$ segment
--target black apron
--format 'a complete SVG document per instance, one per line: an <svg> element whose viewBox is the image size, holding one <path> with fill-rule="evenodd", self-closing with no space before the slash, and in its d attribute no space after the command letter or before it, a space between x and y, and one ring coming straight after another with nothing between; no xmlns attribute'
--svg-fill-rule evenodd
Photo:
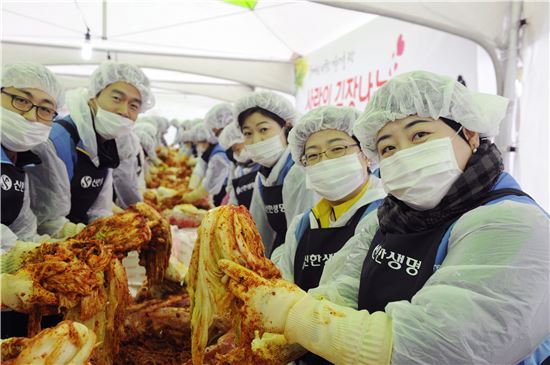
<svg viewBox="0 0 550 365"><path fill-rule="evenodd" d="M334 254L339 251L350 238L354 236L356 227L369 205L368 204L358 209L345 226L339 227L311 229L309 224L304 232L298 244L294 261L294 282L305 291L318 286L324 267L325 262Z"/></svg>
<svg viewBox="0 0 550 365"><path fill-rule="evenodd" d="M275 232L276 236L271 251L265 255L270 258L273 251L284 242L287 229L287 225L285 213L285 207L283 203L282 191L283 189L283 184L268 187L266 186L262 186L262 197L264 204L268 222L271 227Z"/></svg>
<svg viewBox="0 0 550 365"><path fill-rule="evenodd" d="M458 216L435 228L421 232L403 234L383 233L379 228L373 239L362 267L358 299L358 310L366 309L371 313L378 311L383 311L388 303L403 300L410 301L414 295L418 292L433 273L435 260L438 248L447 230L461 216ZM514 195L527 196L524 192L514 189L501 189L490 192L480 201L473 205L472 209L504 196Z"/></svg>
<svg viewBox="0 0 550 365"><path fill-rule="evenodd" d="M226 190L227 185L225 182L221 189L217 194L213 196L213 202L216 207L220 206L223 200L227 193Z"/></svg>
<svg viewBox="0 0 550 365"><path fill-rule="evenodd" d="M354 236L356 227L369 205L367 204L357 210L345 226L340 227L311 229L309 224L299 241L294 261L294 281L299 287L305 291L318 286L324 267L326 261L333 255L340 250L349 239ZM302 363L323 365L332 363L312 353L307 353L298 360Z"/></svg>
<svg viewBox="0 0 550 365"><path fill-rule="evenodd" d="M233 179L232 182L233 187L239 205L244 205L248 209L250 209L250 205L252 198L255 181L258 170L256 169L240 177Z"/></svg>
<svg viewBox="0 0 550 365"><path fill-rule="evenodd" d="M138 177L141 173L143 168L142 163L141 155L139 152L136 157L137 159L138 168L137 169L136 174Z"/></svg>
<svg viewBox="0 0 550 365"><path fill-rule="evenodd" d="M20 214L23 205L25 186L25 173L23 169L7 163L2 163L1 166L1 213L1 223L6 226L8 226L12 224Z"/></svg>
<svg viewBox="0 0 550 365"><path fill-rule="evenodd" d="M119 158L115 140L109 140L102 143L97 140L98 155L100 162L99 167L95 166L87 154L77 148L77 161L74 167L73 177L71 181L71 209L67 217L71 222L88 224L88 216L87 212L94 203L99 195L102 189L109 172L109 168L116 168L119 164ZM63 126L69 133L76 147L80 139L76 127L72 124L64 120L55 121Z"/></svg>

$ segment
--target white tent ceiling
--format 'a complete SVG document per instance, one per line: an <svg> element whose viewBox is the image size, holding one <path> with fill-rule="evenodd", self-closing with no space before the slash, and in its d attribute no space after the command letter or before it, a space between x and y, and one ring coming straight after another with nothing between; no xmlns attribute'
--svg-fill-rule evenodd
<svg viewBox="0 0 550 365"><path fill-rule="evenodd" d="M293 61L297 56L308 53L325 45L369 21L374 16L305 1L289 1L259 0L253 11L221 0L143 1L105 0L18 1L2 0L2 40L3 64L37 59L41 64L57 66L69 65L96 64L106 59L108 50L112 59L134 63L144 67L208 76L219 79L194 82L186 80L152 78L154 87L181 93L197 94L224 100L231 101L255 87L261 87L294 94ZM85 73L75 71L74 67L68 69L55 67L68 87L78 86L85 82ZM90 30L94 52L90 61L83 61L79 53L88 27ZM230 80L234 83L225 83L220 79Z"/></svg>

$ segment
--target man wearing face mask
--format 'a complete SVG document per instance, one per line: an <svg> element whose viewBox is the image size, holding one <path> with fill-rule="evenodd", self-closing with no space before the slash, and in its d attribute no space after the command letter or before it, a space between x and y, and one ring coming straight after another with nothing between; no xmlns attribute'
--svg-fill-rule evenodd
<svg viewBox="0 0 550 365"><path fill-rule="evenodd" d="M292 104L281 95L271 92L255 92L237 101L235 108L235 115L244 137L245 148L253 161L261 165L254 188L250 211L262 238L268 258L274 249L284 242L288 224L297 215L311 208L319 198L311 191L306 189L305 176L303 170L294 164L287 141L287 135L296 116L296 112Z"/></svg>
<svg viewBox="0 0 550 365"><path fill-rule="evenodd" d="M31 241L37 238L37 225L36 218L30 207L30 198L27 175L26 171L41 163L39 157L30 151L34 147L47 141L53 121L57 114L57 109L64 105L64 90L53 74L45 66L34 64L15 64L4 66L1 74L2 111L0 115L0 121L2 152L1 184L2 188L1 198L2 250L6 250L12 247L16 240Z"/></svg>
<svg viewBox="0 0 550 365"><path fill-rule="evenodd" d="M125 153L124 147L119 151L115 140L129 134L139 113L153 106L154 102L148 79L140 69L133 65L108 61L101 64L91 76L89 89L77 89L67 93L67 104L70 114L54 123L48 143L40 146L35 150L45 163L31 174L31 196L36 198L31 206L39 221L39 231L59 236L66 236L73 233L69 222L85 224L99 217L112 214L112 169L118 167L120 160L120 155Z"/></svg>
<svg viewBox="0 0 550 365"><path fill-rule="evenodd" d="M237 123L232 122L222 132L219 137L220 146L224 149L229 160L233 162L234 166L229 179L227 190L229 194L228 204L237 205L243 205L249 209L252 198L253 190L256 176L261 165L255 163L251 160L250 155L245 148L244 141L244 137Z"/></svg>
<svg viewBox="0 0 550 365"><path fill-rule="evenodd" d="M231 172L231 163L225 154L223 149L218 142L218 137L224 128L233 121L233 114L231 105L224 103L215 106L205 115L204 124L208 137L199 140L199 148L202 150L200 158L204 163L204 175L200 184L191 192L184 196L184 200L190 202L203 198L209 194L213 197L213 202L215 206L219 206L226 194L227 181ZM203 143L208 141L208 144Z"/></svg>
<svg viewBox="0 0 550 365"><path fill-rule="evenodd" d="M354 131L368 157L379 162L382 183L388 195L379 207L377 214L366 218L364 228L325 264L319 286L307 293L289 283L268 281L234 263L221 261L220 266L234 281L227 284L244 303L250 317L261 321L272 332L283 333L289 343L297 343L329 361L340 364L546 364L550 361L549 278L550 220L548 214L520 188L519 184L503 169L501 154L493 143L480 135L495 136L507 110L509 100L500 96L472 92L452 78L422 71L415 71L396 76L379 88L354 126Z"/></svg>

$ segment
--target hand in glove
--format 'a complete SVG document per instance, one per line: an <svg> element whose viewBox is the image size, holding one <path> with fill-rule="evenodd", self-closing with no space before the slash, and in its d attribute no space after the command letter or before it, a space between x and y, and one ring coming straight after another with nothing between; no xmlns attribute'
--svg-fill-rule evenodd
<svg viewBox="0 0 550 365"><path fill-rule="evenodd" d="M68 222L64 224L64 226L52 237L62 239L69 238L76 235L86 227L87 226L81 223L76 224L71 222Z"/></svg>
<svg viewBox="0 0 550 365"><path fill-rule="evenodd" d="M208 194L208 193L201 183L201 185L198 188L188 193L184 194L182 200L186 203L192 203L198 200L205 198Z"/></svg>
<svg viewBox="0 0 550 365"><path fill-rule="evenodd" d="M194 189L198 188L201 184L202 178L199 174L193 173L190 178L189 183L189 188Z"/></svg>
<svg viewBox="0 0 550 365"><path fill-rule="evenodd" d="M222 259L218 263L221 270L228 276L227 285L233 294L244 302L246 314L249 319L255 318L259 319L265 331L276 333L283 333L288 314L290 310L306 293L296 285L281 279L274 279L268 280L261 277L252 271L240 265L228 260Z"/></svg>

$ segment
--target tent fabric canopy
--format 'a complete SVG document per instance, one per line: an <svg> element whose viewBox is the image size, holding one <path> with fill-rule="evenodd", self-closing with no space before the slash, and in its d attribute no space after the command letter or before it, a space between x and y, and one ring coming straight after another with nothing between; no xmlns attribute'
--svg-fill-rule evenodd
<svg viewBox="0 0 550 365"><path fill-rule="evenodd" d="M112 59L153 68L198 74L235 81L248 88L259 87L294 94L294 59L325 45L369 21L373 16L305 1L282 2L278 1L258 1L252 9L221 1L140 1L108 0L104 3L97 1L64 1L56 2L4 1L2 10L3 30L2 44L5 64L37 58L44 65L95 64L107 59L107 51ZM80 52L88 28L90 32L94 51L90 60L83 62ZM224 93L224 87L220 87L219 93ZM255 3L247 0L244 5ZM200 94L203 89L194 91Z"/></svg>

